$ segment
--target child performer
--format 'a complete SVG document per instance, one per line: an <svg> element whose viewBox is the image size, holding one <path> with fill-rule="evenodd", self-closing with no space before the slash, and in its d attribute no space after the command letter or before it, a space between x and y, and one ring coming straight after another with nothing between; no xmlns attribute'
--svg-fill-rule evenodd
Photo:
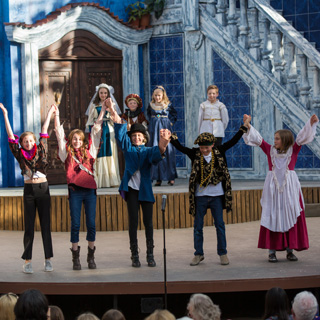
<svg viewBox="0 0 320 320"><path fill-rule="evenodd" d="M253 127L249 125L249 132L243 136L245 143L251 146L260 146L263 152L267 155L269 168L264 185L261 201L262 211L258 247L264 249L269 249L269 262L277 262L276 251L287 250L287 258L290 262L299 260L293 253L293 249L299 251L308 249L309 245L304 209L304 202L300 184L294 168L297 161L297 157L302 145L309 143L314 139L318 117L314 114L298 134L295 143L293 133L288 130L279 130L274 133L274 147L264 141L260 134ZM244 120L250 119L250 116L244 115Z"/></svg>
<svg viewBox="0 0 320 320"><path fill-rule="evenodd" d="M231 181L225 156L225 152L236 144L247 130L246 122L234 136L232 139L219 146L215 146L215 137L210 133L203 133L198 136L194 143L199 145L199 148L191 148L183 147L178 141L176 136L171 136L171 143L180 151L188 156L191 160L193 165L189 181L189 191L190 213L194 218L194 243L195 253L190 265L193 266L197 265L204 260L203 241L203 231L204 217L207 213L207 209L210 208L213 217L217 235L217 252L220 257L220 261L222 265L228 265L229 261L227 255L226 243L225 226L223 219L223 211L224 207L229 213L232 209Z"/></svg>
<svg viewBox="0 0 320 320"><path fill-rule="evenodd" d="M120 184L119 166L117 145L115 140L113 124L108 113L106 113L103 119L102 134L102 141L95 165L94 171L95 173L95 178L98 188L117 186ZM113 93L114 93L114 88L106 84L102 83L96 87L96 91L90 103L86 113L89 116L86 124L86 131L89 132L101 110L101 106L103 101L110 97L116 103ZM120 112L119 108L116 104L118 112Z"/></svg>
<svg viewBox="0 0 320 320"><path fill-rule="evenodd" d="M142 111L142 99L136 94L131 94L126 97L125 102L125 103L128 108L122 115L121 118L125 120L128 124L127 125L128 132L130 129L132 124L136 123L140 123L144 125L147 129L147 127L149 123L145 117L144 113Z"/></svg>
<svg viewBox="0 0 320 320"><path fill-rule="evenodd" d="M173 126L177 119L177 113L171 104L167 96L165 89L161 86L157 86L153 91L152 100L149 105L147 111L147 115L150 123L148 128L150 136L150 140L147 146L157 146L159 141L159 134L161 129L167 129L171 131ZM152 166L151 173L151 180L157 180L155 185L160 186L163 180L167 180L169 185L174 186L174 181L177 176L176 168L175 149L169 144L167 148L166 154L164 160L157 164Z"/></svg>
<svg viewBox="0 0 320 320"><path fill-rule="evenodd" d="M21 173L24 178L24 191L23 195L24 203L24 223L25 227L24 240L24 251L22 257L25 261L23 268L24 273L33 273L32 265L31 261L32 257L32 251L34 236L34 227L37 208L40 221L41 231L42 238L45 256L45 266L44 271L48 272L53 271L52 263L50 259L53 257L53 253L51 233L50 212L50 196L48 184L46 177L46 172L48 165L47 155L48 151L47 138L49 138L47 132L51 117L55 108L51 108L43 125L38 145L35 144L36 138L33 132L27 131L21 134L20 138L13 133L8 117L8 112L1 102L0 107L3 113L11 151L18 162L21 169Z"/></svg>
<svg viewBox="0 0 320 320"><path fill-rule="evenodd" d="M95 160L99 151L100 140L102 131L101 126L105 112L105 107L102 107L100 113L91 130L88 143L82 130L75 129L69 133L68 140L66 140L63 125L60 125L59 110L56 106L55 113L55 131L58 142L58 155L60 159L65 165L68 188L71 220L71 240L72 246L71 250L73 259L73 270L81 270L80 258L79 234L82 203L84 203L85 208L86 220L88 248L87 260L89 269L96 269L96 265L94 260L96 228L95 229L96 206L96 192L97 186L94 177L93 168ZM111 103L111 99L108 97L108 103Z"/></svg>
<svg viewBox="0 0 320 320"><path fill-rule="evenodd" d="M216 140L215 146L221 145L222 139L225 135L225 130L228 124L229 120L228 112L226 106L217 99L219 95L219 91L218 87L214 85L210 85L207 89L207 94L208 100L200 104L198 123L199 133L207 132L211 133L215 136Z"/></svg>
<svg viewBox="0 0 320 320"><path fill-rule="evenodd" d="M119 190L121 195L127 203L129 219L129 232L132 266L137 267L142 266L139 260L137 235L138 221L138 212L141 204L143 215L143 222L145 227L145 231L147 248L147 262L149 267L155 267L156 263L154 259L153 250L154 246L153 235L153 204L155 200L152 190L150 174L151 165L161 161L166 148L169 142L169 131L164 129L160 130L160 134L159 145L152 147L147 147L144 145L148 142L149 136L144 125L137 123L132 125L129 132L127 134L127 124L122 120L112 106L107 109L111 114L111 116L115 123L115 132L116 138L120 146L124 153L125 161L125 169L123 178Z"/></svg>

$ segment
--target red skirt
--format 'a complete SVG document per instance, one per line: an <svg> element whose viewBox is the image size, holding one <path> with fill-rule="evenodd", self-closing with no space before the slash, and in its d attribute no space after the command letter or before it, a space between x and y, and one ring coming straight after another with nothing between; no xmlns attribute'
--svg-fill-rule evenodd
<svg viewBox="0 0 320 320"><path fill-rule="evenodd" d="M306 223L304 210L302 210L300 215L297 220L296 224L289 230L286 232L274 232L260 225L260 231L258 244L258 248L267 249L271 249L279 251L283 251L287 248L293 249L299 251L305 250L309 248L309 243ZM302 206L302 202L300 198L300 205Z"/></svg>

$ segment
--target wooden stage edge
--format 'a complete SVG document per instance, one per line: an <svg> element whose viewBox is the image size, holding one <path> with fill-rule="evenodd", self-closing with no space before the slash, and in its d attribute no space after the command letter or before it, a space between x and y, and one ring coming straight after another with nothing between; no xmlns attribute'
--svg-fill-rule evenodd
<svg viewBox="0 0 320 320"><path fill-rule="evenodd" d="M21 292L29 288L36 288L48 295L128 295L151 294L164 294L164 282L138 282L92 283L73 283L27 282L29 283L22 282L10 283L2 282L0 285L2 292ZM272 287L280 287L286 289L293 289L320 288L320 275L316 276L311 276L262 279L225 280L209 281L177 281L167 282L167 294L179 294L199 292L206 293L265 291Z"/></svg>

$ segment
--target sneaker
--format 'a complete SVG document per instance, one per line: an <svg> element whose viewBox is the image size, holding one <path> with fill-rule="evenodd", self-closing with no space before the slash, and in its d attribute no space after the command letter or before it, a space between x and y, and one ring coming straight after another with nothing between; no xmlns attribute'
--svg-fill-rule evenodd
<svg viewBox="0 0 320 320"><path fill-rule="evenodd" d="M275 253L273 253L269 254L269 256L268 261L272 263L278 262L278 260Z"/></svg>
<svg viewBox="0 0 320 320"><path fill-rule="evenodd" d="M292 253L294 252L291 252L287 253L287 260L292 261L298 261L298 258Z"/></svg>
<svg viewBox="0 0 320 320"><path fill-rule="evenodd" d="M195 255L192 260L190 264L192 266L198 265L200 262L204 260L204 255Z"/></svg>
<svg viewBox="0 0 320 320"><path fill-rule="evenodd" d="M53 267L51 261L52 260L47 260L46 258L44 265L45 266L44 271L47 272L51 272L53 271Z"/></svg>
<svg viewBox="0 0 320 320"><path fill-rule="evenodd" d="M31 262L27 262L29 263L25 263L23 266L23 272L28 274L32 274L33 273L32 264Z"/></svg>
<svg viewBox="0 0 320 320"><path fill-rule="evenodd" d="M221 255L220 258L221 265L228 265L229 264L229 260L227 256L227 254L223 255Z"/></svg>

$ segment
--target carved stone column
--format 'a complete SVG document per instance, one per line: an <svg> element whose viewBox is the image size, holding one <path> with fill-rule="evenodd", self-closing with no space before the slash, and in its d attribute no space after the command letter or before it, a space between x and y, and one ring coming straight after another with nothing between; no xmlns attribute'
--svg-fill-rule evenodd
<svg viewBox="0 0 320 320"><path fill-rule="evenodd" d="M313 76L313 90L312 109L313 109L315 114L317 114L318 118L320 115L320 71L318 67L316 66L312 66Z"/></svg>
<svg viewBox="0 0 320 320"><path fill-rule="evenodd" d="M299 93L297 85L297 80L298 76L297 71L296 60L295 45L290 41L288 41L286 47L287 49L288 47L288 69L287 84L287 88L288 90L293 96L298 97Z"/></svg>
<svg viewBox="0 0 320 320"><path fill-rule="evenodd" d="M265 17L262 18L262 19L264 27L264 37L263 41L262 60L262 66L270 73L272 69L272 65L271 61L273 57L272 52L272 43L270 29L270 21Z"/></svg>
<svg viewBox="0 0 320 320"><path fill-rule="evenodd" d="M226 26L227 24L227 20L226 15L227 7L225 1L227 0L218 0L217 5L217 11L216 16L218 21L222 26Z"/></svg>
<svg viewBox="0 0 320 320"><path fill-rule="evenodd" d="M228 22L228 29L229 33L233 38L237 39L238 33L237 26L237 22L238 18L236 12L236 0L229 0L229 9L227 18Z"/></svg>
<svg viewBox="0 0 320 320"><path fill-rule="evenodd" d="M299 90L300 92L300 101L308 110L310 107L310 91L311 87L309 82L308 75L307 57L303 54L299 54L300 59L301 63L300 70L301 74Z"/></svg>
<svg viewBox="0 0 320 320"><path fill-rule="evenodd" d="M249 51L256 61L260 61L261 59L261 49L260 47L261 43L259 27L259 11L254 7L250 7L252 8L249 8L252 18L251 34L250 45Z"/></svg>
<svg viewBox="0 0 320 320"><path fill-rule="evenodd" d="M248 19L247 15L248 9L248 0L240 0L240 18L239 37L239 43L244 49L248 49L249 48L248 39L249 28L248 25Z"/></svg>
<svg viewBox="0 0 320 320"><path fill-rule="evenodd" d="M286 82L286 78L284 74L284 70L286 62L285 63L284 57L283 36L281 32L273 26L271 29L275 37L274 59L274 74L276 78L279 82L281 84L285 84Z"/></svg>

